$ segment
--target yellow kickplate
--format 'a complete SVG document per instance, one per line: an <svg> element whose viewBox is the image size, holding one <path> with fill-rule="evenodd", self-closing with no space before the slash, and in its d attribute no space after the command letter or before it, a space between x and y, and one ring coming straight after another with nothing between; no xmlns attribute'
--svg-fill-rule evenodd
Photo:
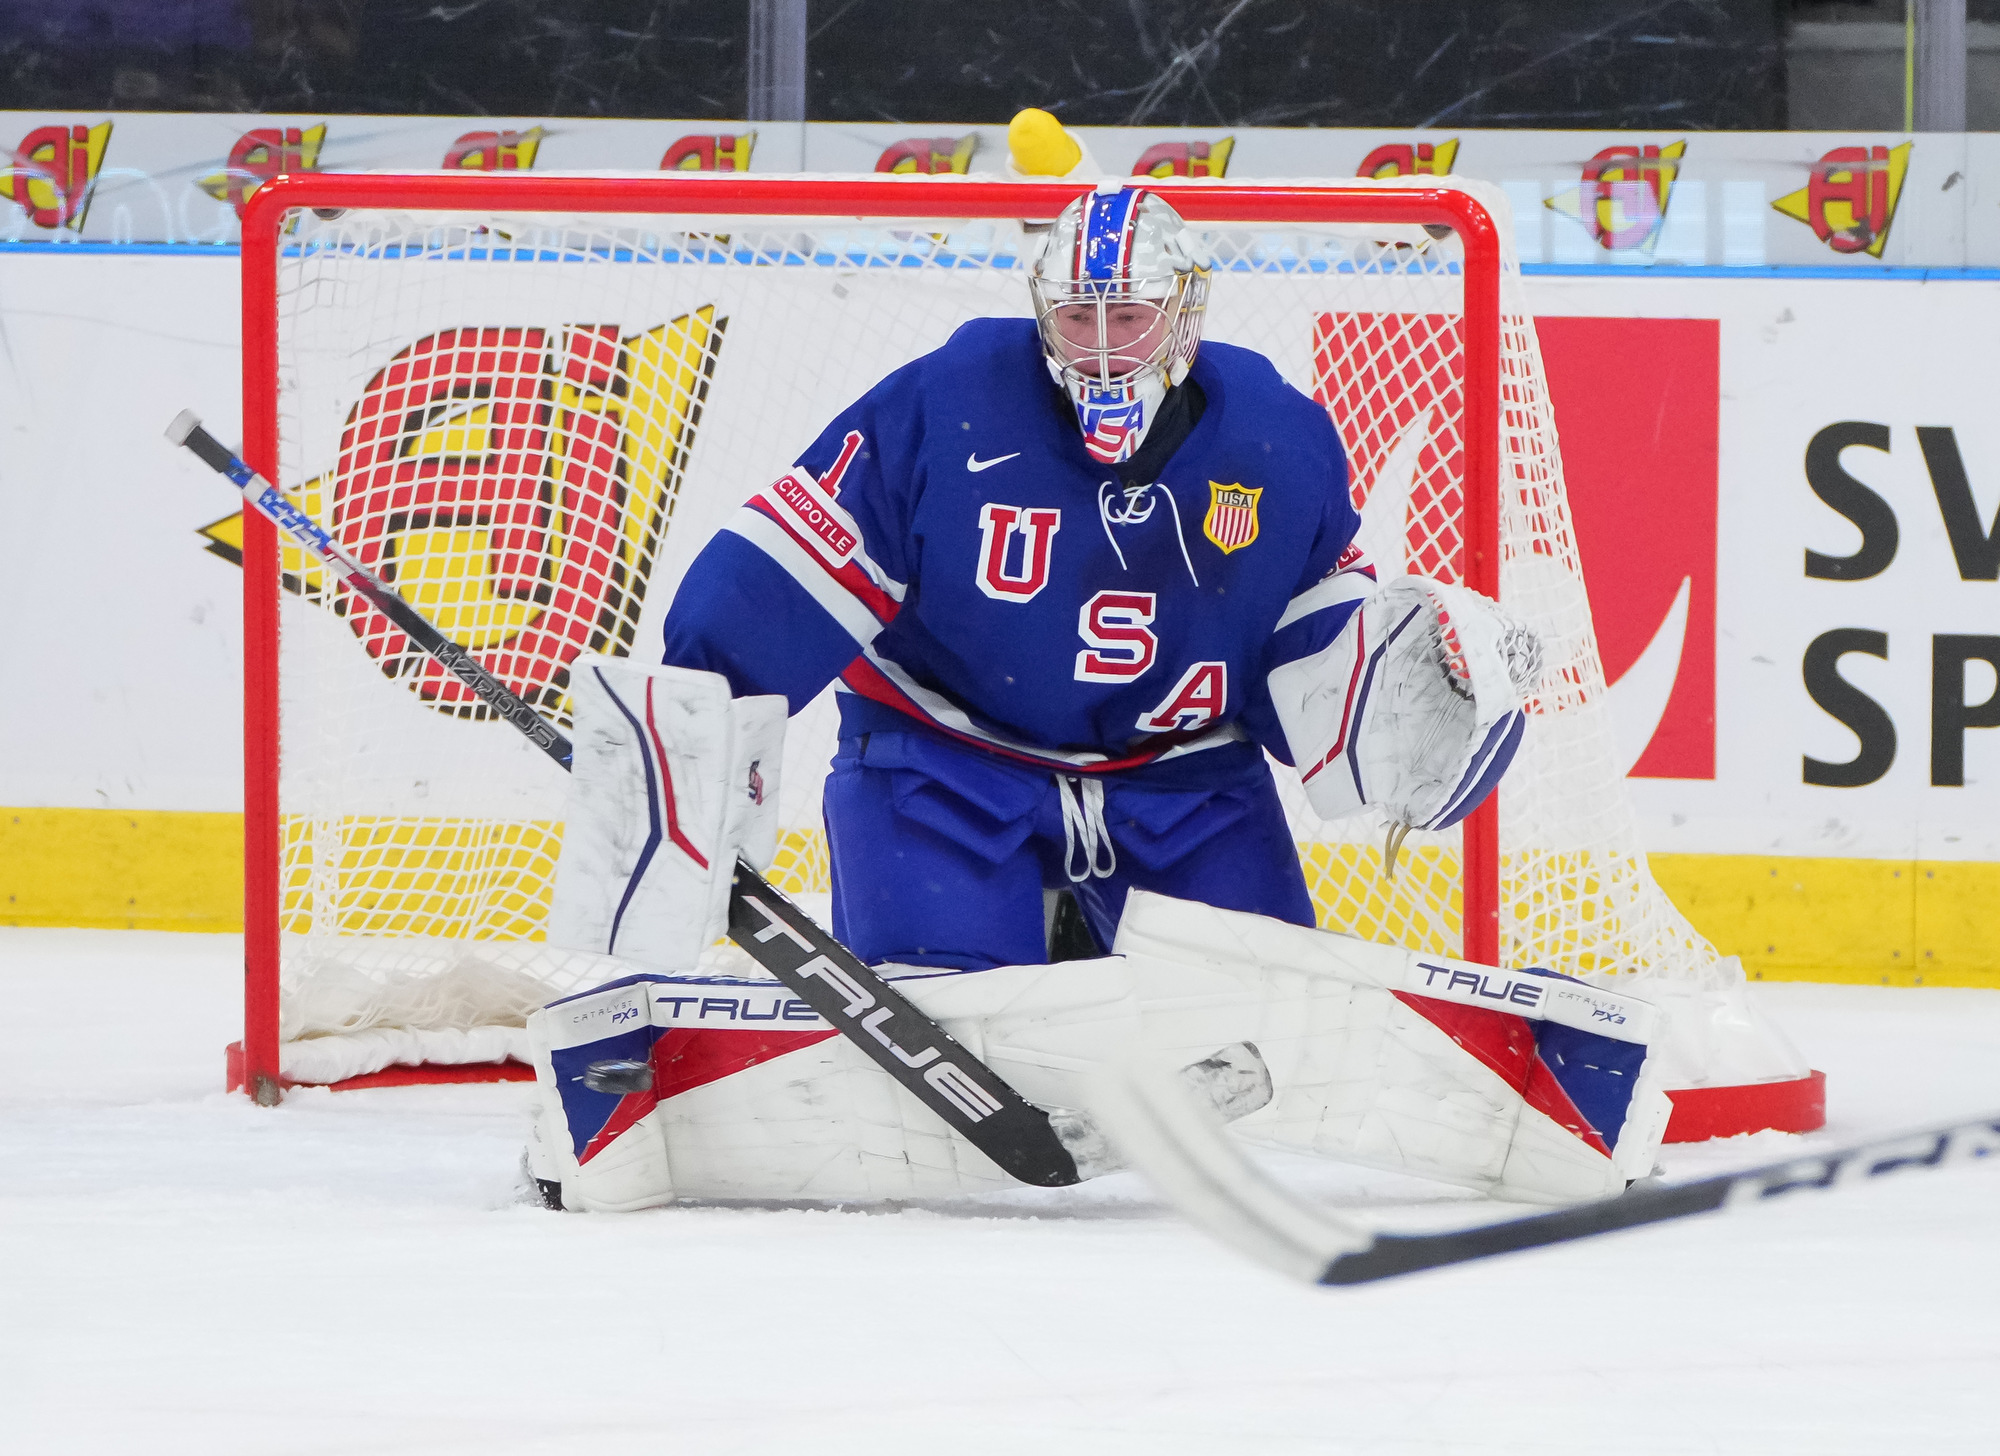
<svg viewBox="0 0 2000 1456"><path fill-rule="evenodd" d="M0 808L0 925L240 932L242 925L242 815L230 813L30 808Z"/></svg>
<svg viewBox="0 0 2000 1456"><path fill-rule="evenodd" d="M2000 988L2000 863L1658 854L1649 857L1652 871L1673 902L1722 953L1739 955L1753 979L1947 986ZM230 813L0 807L0 925L224 931L241 930L242 818ZM1325 862L1324 846L1306 846L1308 871L1324 916L1345 928L1393 917L1394 905L1328 900L1335 888L1347 895L1401 893L1403 877L1379 885L1356 864ZM770 878L788 893L825 891L824 841L816 831L787 834Z"/></svg>
<svg viewBox="0 0 2000 1456"><path fill-rule="evenodd" d="M2000 988L2000 863L1656 854L1649 857L1656 879L1691 922L1725 954L1737 954L1752 978L1894 985L1937 985Z"/></svg>

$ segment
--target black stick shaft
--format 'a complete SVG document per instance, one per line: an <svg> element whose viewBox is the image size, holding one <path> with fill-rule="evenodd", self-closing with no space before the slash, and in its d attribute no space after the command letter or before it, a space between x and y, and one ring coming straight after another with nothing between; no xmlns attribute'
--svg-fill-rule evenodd
<svg viewBox="0 0 2000 1456"><path fill-rule="evenodd" d="M360 563L334 537L197 423L188 422L181 443L234 483L247 502L335 574L387 618L416 645L452 672L484 703L565 769L571 766L572 746L568 739L464 649L449 640L390 586ZM173 427L178 430L187 418L184 414Z"/></svg>
<svg viewBox="0 0 2000 1456"><path fill-rule="evenodd" d="M1901 1135L1828 1153L1658 1189L1640 1189L1616 1198L1464 1230L1412 1235L1379 1234L1369 1247L1333 1258L1318 1281L1330 1285L1354 1284L1726 1209L1731 1210L1797 1194L1829 1191L1904 1171L2000 1154L2000 1115Z"/></svg>
<svg viewBox="0 0 2000 1456"><path fill-rule="evenodd" d="M471 653L445 637L385 583L365 573L348 577L349 584L394 624L418 647L432 656L468 686L494 712L518 730L565 770L572 766L572 744L568 738L479 663Z"/></svg>
<svg viewBox="0 0 2000 1456"><path fill-rule="evenodd" d="M1017 1180L1039 1186L1065 1186L1080 1181L1075 1162L1052 1131L1048 1115L1030 1103L847 949L739 861L730 907L730 936L881 1067Z"/></svg>

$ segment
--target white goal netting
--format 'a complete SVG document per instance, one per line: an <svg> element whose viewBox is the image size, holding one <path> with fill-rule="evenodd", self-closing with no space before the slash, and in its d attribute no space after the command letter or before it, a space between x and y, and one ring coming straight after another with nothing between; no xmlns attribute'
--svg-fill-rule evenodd
<svg viewBox="0 0 2000 1456"><path fill-rule="evenodd" d="M353 210L299 216L279 256L279 484L434 621L551 717L566 719L566 663L583 649L656 657L660 620L691 557L737 504L780 472L838 410L889 370L938 345L965 319L1029 312L1023 271L1034 240L1017 221L800 216L484 214ZM1623 789L1537 346L1511 257L1502 274L1503 349L1497 380L1466 368L1461 242L1411 225L1202 224L1216 267L1206 336L1254 348L1327 408L1350 452L1366 547L1383 568L1460 579L1464 550L1464 412L1468 388L1500 391L1501 598L1545 634L1548 667L1525 744L1499 798L1501 960L1580 973L1647 972L1699 983L1717 959L1652 882ZM562 831L563 775L381 618L287 550L281 615L282 1027L288 1074L351 1065L330 1053L339 1037L388 1048L406 1033L434 1060L492 1055L475 1028L516 1026L530 1008L617 972L602 961L549 948L542 933ZM1322 924L1368 937L1456 954L1466 903L1459 832L1412 835L1394 879L1381 873L1379 821L1318 822L1284 770L1279 773ZM770 878L794 894L828 888L818 789L834 745L830 695L794 720L783 772L784 843Z"/></svg>

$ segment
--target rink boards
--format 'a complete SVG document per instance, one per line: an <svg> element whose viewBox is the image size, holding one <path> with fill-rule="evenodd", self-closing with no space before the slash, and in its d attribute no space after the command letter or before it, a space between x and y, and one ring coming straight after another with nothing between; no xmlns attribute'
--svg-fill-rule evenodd
<svg viewBox="0 0 2000 1456"><path fill-rule="evenodd" d="M1976 910L2000 888L1999 735L1985 731L1999 654L1988 534L2000 503L2000 431L1985 400L2000 282L1972 276L1841 281L1763 273L1685 278L1532 276L1528 283L1548 363L1594 615L1634 772L1629 780L1658 876L1701 928L1765 977L2000 983L2000 957L1979 933ZM160 422L193 402L229 437L237 394L235 261L228 257L0 253L0 300L12 361L0 385L10 481L0 539L0 593L19 632L9 654L20 702L0 790L1 854L16 923L226 927L239 916L232 846L238 787L238 572L200 532L234 512L230 494L158 441ZM716 494L675 526L689 548L733 503Z"/></svg>

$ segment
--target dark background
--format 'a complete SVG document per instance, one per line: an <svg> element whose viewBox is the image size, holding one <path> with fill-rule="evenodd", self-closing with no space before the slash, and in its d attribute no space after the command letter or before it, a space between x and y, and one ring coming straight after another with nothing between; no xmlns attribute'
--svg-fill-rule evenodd
<svg viewBox="0 0 2000 1456"><path fill-rule="evenodd" d="M1022 105L1043 105L1073 124L1598 127L1783 129L1787 124L1784 40L1791 19L1901 19L1902 0L1831 5L1790 0L1015 0L812 0L807 115L817 121L1004 122ZM0 109L94 109L738 118L745 112L745 0L0 0ZM1974 18L2000 11L2000 0L1974 0Z"/></svg>

